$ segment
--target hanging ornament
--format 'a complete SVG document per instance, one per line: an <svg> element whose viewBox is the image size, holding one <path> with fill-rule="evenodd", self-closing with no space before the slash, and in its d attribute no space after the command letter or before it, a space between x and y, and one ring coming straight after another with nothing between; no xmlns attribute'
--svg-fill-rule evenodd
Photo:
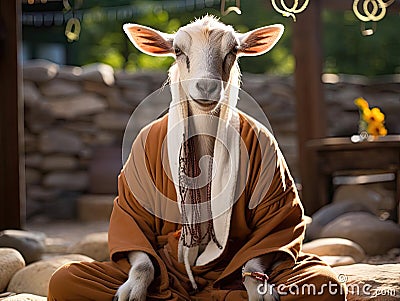
<svg viewBox="0 0 400 301"><path fill-rule="evenodd" d="M69 0L63 0L64 9L67 13L70 10L72 10L72 18L69 19L66 25L65 30L65 35L67 38L68 42L71 42L79 40L79 37L81 29L81 24L79 19L75 17L75 8L80 7L82 4L83 0L79 0L75 1L74 5L70 5Z"/></svg>
<svg viewBox="0 0 400 301"><path fill-rule="evenodd" d="M353 11L356 16L359 20L363 22L361 25L361 32L364 36L368 36L373 34L376 30L376 22L382 20L385 16L387 11L387 7L394 3L395 0L385 0L387 1L381 0L354 0L353 5ZM366 29L366 22L372 22L372 28ZM362 10L362 12L359 11Z"/></svg>
<svg viewBox="0 0 400 301"><path fill-rule="evenodd" d="M78 19L74 17L70 19L69 19L66 25L65 32L65 34L69 42L77 41L79 38L81 27L79 19Z"/></svg>
<svg viewBox="0 0 400 301"><path fill-rule="evenodd" d="M223 17L231 12L235 12L239 15L241 14L240 5L240 0L236 0L236 6L232 6L225 9L226 4L226 0L221 0L221 13Z"/></svg>
<svg viewBox="0 0 400 301"><path fill-rule="evenodd" d="M296 16L294 15L302 12L307 8L309 1L310 0L305 0L303 4L299 8L299 0L294 0L293 6L291 7L287 6L285 2L285 0L280 0L281 8L276 4L276 0L271 0L271 3L274 9L285 17L292 17L295 22L296 20Z"/></svg>

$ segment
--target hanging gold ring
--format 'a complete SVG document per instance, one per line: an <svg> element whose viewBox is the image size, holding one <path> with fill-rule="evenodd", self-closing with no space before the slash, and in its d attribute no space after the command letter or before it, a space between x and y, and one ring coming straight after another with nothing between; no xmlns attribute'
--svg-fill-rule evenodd
<svg viewBox="0 0 400 301"><path fill-rule="evenodd" d="M81 27L79 19L75 18L70 18L72 19L69 19L66 25L65 32L65 34L69 41L75 41L79 39L80 31L81 31Z"/></svg>
<svg viewBox="0 0 400 301"><path fill-rule="evenodd" d="M308 5L309 1L310 0L306 0L300 8L298 8L299 2L298 0L295 0L292 7L290 8L286 5L285 0L280 0L280 2L282 6L283 9L282 9L276 4L275 0L271 0L271 3L274 9L281 14L286 17L292 17L294 21L296 21L296 17L295 14L304 11Z"/></svg>
<svg viewBox="0 0 400 301"><path fill-rule="evenodd" d="M363 8L365 15L363 15L359 12L358 7L360 0L354 0L353 5L353 11L357 18L365 22L372 21L376 22L380 20L385 16L386 12L386 6L385 2L382 1L384 0L364 0L363 4ZM371 12L369 6L369 5L371 2L372 8ZM377 15L379 9L381 10L379 14Z"/></svg>
<svg viewBox="0 0 400 301"><path fill-rule="evenodd" d="M372 28L368 28L367 30L366 25L366 23L365 22L361 22L360 29L361 27L361 34L364 36L368 36L373 35L376 31L377 26L376 22L373 22L372 24Z"/></svg>

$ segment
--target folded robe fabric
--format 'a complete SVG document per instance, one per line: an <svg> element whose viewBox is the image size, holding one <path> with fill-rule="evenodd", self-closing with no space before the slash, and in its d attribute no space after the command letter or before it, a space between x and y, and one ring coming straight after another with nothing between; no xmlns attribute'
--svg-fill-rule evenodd
<svg viewBox="0 0 400 301"><path fill-rule="evenodd" d="M238 180L237 187L244 187L243 191L238 189L239 198L232 207L230 228L228 240L221 256L204 265L197 265L190 267L199 290L194 292L184 264L179 262L178 249L181 225L174 220L179 217L174 184L168 176L168 166L162 166L162 158L166 154L163 144L167 129L168 116L158 120L142 131L132 148L132 154L120 175L118 181L119 194L115 200L109 228L109 244L112 262L84 262L65 265L54 273L49 284L48 301L86 300L111 301L119 287L127 280L130 266L125 253L135 250L144 251L150 255L156 270L155 279L148 289L147 300L182 301L238 301L247 300L247 294L241 280L241 267L250 259L265 254L263 263L270 278L268 282L276 287L282 301L306 300L311 301L345 301L345 288L331 268L324 263L315 255L301 253L301 244L304 234L303 210L294 185L282 156L272 136L244 114L240 114L240 132L242 141L240 167L242 171ZM263 173L262 161L274 172L270 183ZM161 216L167 216L170 220L164 220ZM149 173L151 181L145 176Z"/></svg>
<svg viewBox="0 0 400 301"><path fill-rule="evenodd" d="M299 257L305 228L303 217L303 210L294 184L282 155L275 140L268 130L244 114L240 113L241 156L238 183L238 187L244 187L232 208L229 238L221 256L204 265L191 267L200 291L215 288L225 292L225 288L243 290L240 273L242 266L249 260L258 256L267 254L264 264L267 269L278 259L283 261L273 273L295 267ZM124 252L136 250L146 252L151 256L157 271L156 278L149 289L149 298L162 299L173 293L188 296L193 289L187 275L184 264L178 261L178 249L180 224L173 219L179 219L179 209L176 203L176 192L173 181L168 175L168 166L162 163L167 153L165 139L167 132L168 115L144 128L133 144L131 154L121 173L119 181L119 196L115 201L109 229L109 246L112 260L117 261L124 257ZM262 176L266 169L273 170L272 179ZM279 279L282 282L288 281L290 274L287 279Z"/></svg>

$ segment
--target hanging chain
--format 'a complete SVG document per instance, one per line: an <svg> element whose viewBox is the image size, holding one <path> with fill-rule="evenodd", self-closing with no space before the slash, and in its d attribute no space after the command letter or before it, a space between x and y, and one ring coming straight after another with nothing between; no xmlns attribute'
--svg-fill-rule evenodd
<svg viewBox="0 0 400 301"><path fill-rule="evenodd" d="M81 29L81 24L79 19L75 17L75 8L82 5L83 0L78 1L77 0L78 4L77 6L75 2L74 5L70 5L69 0L63 0L64 10L67 11L72 10L72 18L69 19L66 25L65 30L65 35L69 41L67 42L71 42L79 40L79 37Z"/></svg>
<svg viewBox="0 0 400 301"><path fill-rule="evenodd" d="M373 34L376 30L376 22L382 20L385 16L387 11L387 7L394 3L395 0L363 0L360 4L360 0L354 0L353 5L353 11L357 18L362 21L361 26L361 32L364 36L368 36ZM372 28L366 29L366 22L373 22ZM362 12L360 12L360 8L362 8Z"/></svg>

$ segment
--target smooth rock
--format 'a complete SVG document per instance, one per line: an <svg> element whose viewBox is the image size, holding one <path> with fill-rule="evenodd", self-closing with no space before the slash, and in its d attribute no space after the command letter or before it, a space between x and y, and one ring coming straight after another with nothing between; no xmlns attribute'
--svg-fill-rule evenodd
<svg viewBox="0 0 400 301"><path fill-rule="evenodd" d="M47 297L40 296L31 294L15 294L17 295L13 295L2 300L3 301L47 301Z"/></svg>
<svg viewBox="0 0 400 301"><path fill-rule="evenodd" d="M52 127L52 125L55 120L54 116L52 114L49 110L45 103L41 103L38 105L33 107L26 111L25 118L25 122L28 128L31 132L39 134L39 133Z"/></svg>
<svg viewBox="0 0 400 301"><path fill-rule="evenodd" d="M118 130L123 131L126 127L128 123L130 116L128 113L114 112L106 112L96 115L96 116L94 120L95 124L100 128L110 130Z"/></svg>
<svg viewBox="0 0 400 301"><path fill-rule="evenodd" d="M41 162L41 166L42 170L46 171L59 170L71 170L77 168L78 164L78 160L75 157L62 155L53 155L51 156L45 156Z"/></svg>
<svg viewBox="0 0 400 301"><path fill-rule="evenodd" d="M67 239L59 238L47 238L45 242L46 254L67 254L68 252L68 248L70 247L70 243Z"/></svg>
<svg viewBox="0 0 400 301"><path fill-rule="evenodd" d="M108 246L108 232L101 232L99 233L93 233L86 236L81 240L75 244L71 246L68 250L69 253L73 253L85 255L90 257L98 261L106 261L110 260L110 256Z"/></svg>
<svg viewBox="0 0 400 301"><path fill-rule="evenodd" d="M15 273L19 270L25 267L25 263L24 259L20 253L16 250L11 248L0 248L0 292L3 292L6 288L10 280Z"/></svg>
<svg viewBox="0 0 400 301"><path fill-rule="evenodd" d="M32 153L38 151L38 149L37 136L33 134L29 131L26 128L25 131L24 136L25 142L25 147L24 149L26 154Z"/></svg>
<svg viewBox="0 0 400 301"><path fill-rule="evenodd" d="M339 238L322 238L303 244L303 252L315 254L321 256L350 256L355 259L356 263L362 261L365 257L365 253L361 246L354 242L347 239Z"/></svg>
<svg viewBox="0 0 400 301"><path fill-rule="evenodd" d="M49 173L44 177L43 184L45 187L63 189L77 191L82 191L87 189L89 180L88 177L87 172L81 171L61 172L55 171Z"/></svg>
<svg viewBox="0 0 400 301"><path fill-rule="evenodd" d="M107 101L109 109L120 111L128 112L132 112L132 106L125 102L121 98L121 94L119 89L115 87L109 87L103 83L88 81L86 81L83 83L85 91L95 93L104 97Z"/></svg>
<svg viewBox="0 0 400 301"><path fill-rule="evenodd" d="M40 86L40 89L44 96L51 97L58 97L69 96L77 94L82 92L82 88L79 82L70 81L63 79L54 79L45 83ZM56 101L59 100L55 98L51 101Z"/></svg>
<svg viewBox="0 0 400 301"><path fill-rule="evenodd" d="M19 293L28 293L37 295L42 296L46 296L48 291L48 285L51 277L54 272L60 267L67 263L85 261L90 262L94 260L86 256L77 254L69 254L71 255L66 255L55 257L49 259L36 262L20 270L14 275L9 284L7 290L12 292Z"/></svg>
<svg viewBox="0 0 400 301"><path fill-rule="evenodd" d="M105 84L110 86L113 85L115 81L114 76L114 71L112 67L108 65L101 63L96 63L94 64L86 65L82 67L82 73L80 77L83 79L98 82L104 82Z"/></svg>
<svg viewBox="0 0 400 301"><path fill-rule="evenodd" d="M35 261L40 260L45 248L45 244L44 242L46 237L43 233L27 231L17 230L5 230L0 232L0 247L5 247L12 248L17 250L21 253L24 258L25 262L28 264Z"/></svg>
<svg viewBox="0 0 400 301"><path fill-rule="evenodd" d="M25 171L25 180L26 184L36 184L40 183L42 175L41 174L38 170L31 168L26 168Z"/></svg>
<svg viewBox="0 0 400 301"><path fill-rule="evenodd" d="M122 71L115 73L116 85L121 87L138 88L140 89L140 87L154 91L162 86L162 85L167 79L167 72L152 71L146 70L148 71L139 71L134 73Z"/></svg>
<svg viewBox="0 0 400 301"><path fill-rule="evenodd" d="M109 131L100 131L96 137L95 142L94 140L94 145L102 148L103 147L111 147L111 146L116 144L116 141L121 141L121 138L117 135L116 134Z"/></svg>
<svg viewBox="0 0 400 301"><path fill-rule="evenodd" d="M41 59L33 60L24 62L23 67L23 78L29 80L37 82L43 82L48 81L54 78L57 74L59 69L58 65L49 61Z"/></svg>
<svg viewBox="0 0 400 301"><path fill-rule="evenodd" d="M79 94L75 96L65 97L57 101L50 102L46 103L50 111L56 118L69 119L73 119L82 116L99 113L105 111L107 105L103 98L100 97L95 94L85 93L87 94Z"/></svg>
<svg viewBox="0 0 400 301"><path fill-rule="evenodd" d="M324 226L325 226L339 216L345 213L352 212L358 212L362 211L369 212L368 208L363 204L357 202L353 202L349 201L350 202L333 203L326 205L320 209L312 215L312 222L307 226L306 231L306 239L312 240L321 237L320 233Z"/></svg>
<svg viewBox="0 0 400 301"><path fill-rule="evenodd" d="M82 143L79 137L75 133L60 128L58 129L51 129L44 132L40 135L39 140L39 146L41 151L45 153L51 153L55 152L67 154L76 154L80 152L83 147Z"/></svg>
<svg viewBox="0 0 400 301"><path fill-rule="evenodd" d="M27 196L28 196L30 200L45 202L51 201L57 198L57 197L60 192L59 190L55 189L51 189L45 188L41 185L28 185L26 191L27 189Z"/></svg>
<svg viewBox="0 0 400 301"><path fill-rule="evenodd" d="M360 245L368 255L372 255L385 254L389 249L400 247L400 226L392 221L381 221L379 218L372 214L363 212L351 212L340 216L325 226L324 227L321 232L321 237L335 237L346 238Z"/></svg>
<svg viewBox="0 0 400 301"><path fill-rule="evenodd" d="M342 185L338 187L335 192L333 199L333 203L348 202L355 202L359 203L368 208L370 212L374 213L375 215L380 216L382 212L391 212L396 209L396 205L394 191L389 191L383 188L382 185L376 184L372 185Z"/></svg>
<svg viewBox="0 0 400 301"><path fill-rule="evenodd" d="M122 93L121 95L122 97L123 98L121 99L133 107L132 108L136 107L138 105L151 94L147 91L142 89L139 89L135 90L131 88L130 89L124 88L126 89L122 89Z"/></svg>
<svg viewBox="0 0 400 301"><path fill-rule="evenodd" d="M119 111L128 112L132 111L132 106L125 102L121 98L121 90L116 88L112 89L110 87L103 83L88 81L83 82L83 88L88 92L92 92L100 95L107 99L107 102L110 109Z"/></svg>
<svg viewBox="0 0 400 301"><path fill-rule="evenodd" d="M41 203L36 200L32 199L29 195L27 195L26 202L25 215L27 220L29 220L36 215L38 215L43 212L42 211L43 207ZM30 185L26 186L29 187L29 186Z"/></svg>
<svg viewBox="0 0 400 301"><path fill-rule="evenodd" d="M82 73L82 68L78 66L69 66L61 65L58 73L56 78L63 79L70 81L80 81L81 79L80 77Z"/></svg>
<svg viewBox="0 0 400 301"><path fill-rule="evenodd" d="M40 153L30 153L32 154L27 154L25 157L25 166L27 167L36 168L40 167L41 163L42 163L43 157Z"/></svg>
<svg viewBox="0 0 400 301"><path fill-rule="evenodd" d="M133 108L133 106L122 100L122 98L120 90L111 90L113 91L109 91L109 92L106 96L107 101L110 108L116 110L123 111L129 113L131 113Z"/></svg>
<svg viewBox="0 0 400 301"><path fill-rule="evenodd" d="M320 256L321 259L332 267L340 266L349 265L357 263L353 257L349 256Z"/></svg>
<svg viewBox="0 0 400 301"><path fill-rule="evenodd" d="M76 200L80 195L81 191L75 191L72 189L65 189L57 196L57 198L49 202L42 204L43 211L44 215L48 217L53 220L71 220L76 218Z"/></svg>
<svg viewBox="0 0 400 301"><path fill-rule="evenodd" d="M386 301L399 300L400 296L400 283L399 279L400 271L400 264L387 264L379 265L357 264L343 266L332 268L339 276L340 281L345 279L348 291L347 300L350 301L365 301L363 300Z"/></svg>
<svg viewBox="0 0 400 301"><path fill-rule="evenodd" d="M115 198L115 195L101 194L86 194L79 197L77 201L77 205L78 215L79 220L84 222L103 221L109 221L113 207L113 202Z"/></svg>
<svg viewBox="0 0 400 301"><path fill-rule="evenodd" d="M40 103L41 97L41 95L36 85L32 81L26 80L25 80L23 84L23 91L24 103L27 107L31 107L36 106Z"/></svg>

